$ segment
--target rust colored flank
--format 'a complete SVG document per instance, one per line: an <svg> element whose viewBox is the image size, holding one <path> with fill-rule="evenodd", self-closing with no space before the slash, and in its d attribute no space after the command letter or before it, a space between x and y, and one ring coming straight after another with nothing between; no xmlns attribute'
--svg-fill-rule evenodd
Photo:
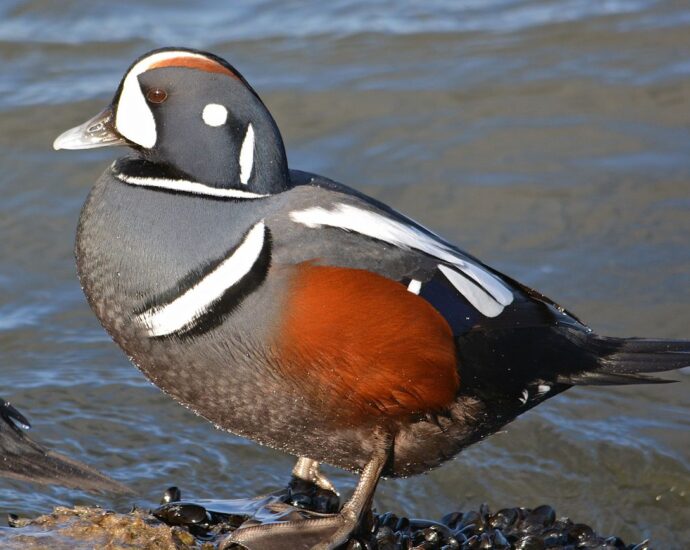
<svg viewBox="0 0 690 550"><path fill-rule="evenodd" d="M354 420L375 416L394 418L442 410L453 402L459 386L455 343L448 323L426 300L408 291L404 285L368 271L304 263L297 266L284 315L277 332L278 348L285 375L302 386L310 394L323 401L325 406L333 405Z"/></svg>

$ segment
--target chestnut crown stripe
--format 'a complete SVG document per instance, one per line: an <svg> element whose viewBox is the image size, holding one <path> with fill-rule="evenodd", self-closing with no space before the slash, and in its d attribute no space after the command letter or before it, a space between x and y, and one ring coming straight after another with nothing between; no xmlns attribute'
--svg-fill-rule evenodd
<svg viewBox="0 0 690 550"><path fill-rule="evenodd" d="M479 312L488 317L497 317L514 299L512 291L497 277L483 267L460 256L448 245L435 235L426 233L419 229L373 211L360 208L348 204L340 203L329 208L315 207L290 212L291 220L311 228L327 226L355 232L406 249L414 249L436 258L449 265L439 264L438 268L449 281Z"/></svg>
<svg viewBox="0 0 690 550"><path fill-rule="evenodd" d="M150 65L147 70L151 70L159 68L172 67L189 68L211 73L225 74L239 80L238 76L227 67L216 61L207 57L201 56L197 54L193 54L179 55L178 51L178 56L159 60Z"/></svg>
<svg viewBox="0 0 690 550"><path fill-rule="evenodd" d="M136 316L136 321L144 327L150 337L168 336L174 333L184 332L194 325L229 291L249 275L261 256L270 239L267 238L267 230L263 219L248 231L241 242L230 254L211 271L193 284L183 289L182 293L162 306L154 306Z"/></svg>
<svg viewBox="0 0 690 550"><path fill-rule="evenodd" d="M224 74L239 80L239 76L220 63L202 54L178 50L169 50L155 53L148 56L136 63L128 72L123 80L119 98L117 102L115 118L115 127L120 134L132 142L149 149L154 147L157 141L157 133L155 120L143 94L138 80L138 76L154 68L171 67L186 67L213 73Z"/></svg>

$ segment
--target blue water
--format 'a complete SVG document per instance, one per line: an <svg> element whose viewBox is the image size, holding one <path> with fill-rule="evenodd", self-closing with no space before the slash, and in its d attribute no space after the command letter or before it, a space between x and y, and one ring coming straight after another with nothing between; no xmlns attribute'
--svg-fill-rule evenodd
<svg viewBox="0 0 690 550"><path fill-rule="evenodd" d="M177 484L188 497L215 498L249 495L280 486L287 478L292 458L216 430L158 392L127 361L98 326L84 300L75 277L72 249L78 211L90 185L116 154L115 150L55 154L49 146L57 134L94 114L109 101L123 72L137 56L157 46L180 45L208 49L231 61L263 96L282 130L292 167L317 171L354 186L395 206L497 267L569 307L601 333L690 338L690 7L682 1L435 1L231 2L114 2L5 0L0 7L0 350L3 393L32 419L34 436L131 484L141 505L153 506L166 486ZM559 513L630 541L651 537L659 548L684 548L690 539L690 378L679 372L679 384L660 387L576 389L547 403L444 467L425 476L383 483L376 497L377 508L434 518L454 508L487 501L494 507L550 503ZM37 515L59 504L94 503L125 510L133 501L0 480L1 511ZM354 477L331 469L335 483L347 491Z"/></svg>

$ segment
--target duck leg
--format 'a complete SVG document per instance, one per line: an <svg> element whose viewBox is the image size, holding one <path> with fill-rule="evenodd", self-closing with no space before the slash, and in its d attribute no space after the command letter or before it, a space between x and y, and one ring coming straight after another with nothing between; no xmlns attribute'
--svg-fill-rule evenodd
<svg viewBox="0 0 690 550"><path fill-rule="evenodd" d="M375 491L383 469L389 457L390 451L390 441L388 440L385 448L377 451L362 472L360 479L351 497L345 504L338 515L341 519L337 529L327 541L314 545L311 550L331 550L345 543L359 525L363 515L371 509L371 505Z"/></svg>
<svg viewBox="0 0 690 550"><path fill-rule="evenodd" d="M250 550L271 550L279 547L306 550L332 550L346 542L357 529L365 513L370 510L371 502L382 471L390 456L391 438L387 435L383 440L379 439L370 460L362 471L359 481L352 495L338 514L277 523L257 525L238 529L220 545L220 550L229 549L234 544L240 544Z"/></svg>
<svg viewBox="0 0 690 550"><path fill-rule="evenodd" d="M299 479L312 483L322 489L338 494L333 484L319 469L319 462L307 457L299 457L292 471L292 476Z"/></svg>

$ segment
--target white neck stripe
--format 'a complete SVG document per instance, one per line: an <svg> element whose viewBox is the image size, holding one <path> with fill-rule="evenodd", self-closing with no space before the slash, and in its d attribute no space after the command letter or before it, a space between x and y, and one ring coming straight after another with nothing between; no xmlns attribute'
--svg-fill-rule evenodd
<svg viewBox="0 0 690 550"><path fill-rule="evenodd" d="M258 194L247 191L234 189L218 188L213 187L197 182L179 179L153 178L146 177L132 176L121 173L114 173L116 178L125 183L136 186L161 189L172 191L217 198L252 199L257 199L269 196L265 194Z"/></svg>
<svg viewBox="0 0 690 550"><path fill-rule="evenodd" d="M137 321L144 326L151 337L165 336L179 331L191 325L209 309L225 292L243 279L251 270L258 260L264 247L266 239L266 228L263 220L251 228L241 243L228 258L218 265L215 269L178 297L166 305L152 308L137 316Z"/></svg>

